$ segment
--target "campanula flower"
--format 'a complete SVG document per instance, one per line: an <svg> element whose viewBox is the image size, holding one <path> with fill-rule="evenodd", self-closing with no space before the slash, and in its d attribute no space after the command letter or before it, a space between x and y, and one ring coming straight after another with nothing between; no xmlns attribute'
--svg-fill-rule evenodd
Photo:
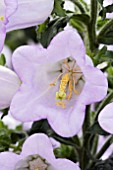
<svg viewBox="0 0 113 170"><path fill-rule="evenodd" d="M56 159L54 155L53 150L52 144L49 138L45 135L40 133L41 134L36 134L31 136L27 139L23 145L22 151L20 155L10 152L4 152L0 153L0 169L3 170L42 170L80 170L80 169L76 164L69 160L65 159L59 159L61 158Z"/></svg>
<svg viewBox="0 0 113 170"><path fill-rule="evenodd" d="M79 35L76 30L70 28L63 31L57 34L52 40L50 44L47 49L40 46L24 46L17 49L14 53L12 59L13 65L15 71L19 77L22 83L19 89L12 99L10 107L10 111L14 118L20 121L25 122L34 121L42 119L47 119L52 128L60 135L66 137L72 136L78 133L82 126L84 119L85 115L85 111L86 105L102 100L106 96L107 90L107 80L103 73L99 69L95 68L89 60L86 60L84 43Z"/></svg>

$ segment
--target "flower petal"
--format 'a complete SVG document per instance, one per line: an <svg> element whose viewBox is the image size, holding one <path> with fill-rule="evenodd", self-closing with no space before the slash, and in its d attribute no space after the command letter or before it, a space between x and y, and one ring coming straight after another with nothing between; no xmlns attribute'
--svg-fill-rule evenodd
<svg viewBox="0 0 113 170"><path fill-rule="evenodd" d="M40 96L40 94L38 90L37 93L33 89L33 85L32 87L28 85L26 87L26 84L23 84L13 98L11 103L10 110L11 115L17 120L21 121L22 122L29 122L37 120L44 119L46 116L46 112L45 111L42 107L38 105L38 99ZM42 111L45 113L45 114L42 114ZM42 108L43 110L41 111Z"/></svg>
<svg viewBox="0 0 113 170"><path fill-rule="evenodd" d="M17 75L12 71L5 67L1 66L0 67L0 109L3 109L8 107L9 106L14 95L19 88L20 84L20 81Z"/></svg>
<svg viewBox="0 0 113 170"><path fill-rule="evenodd" d="M72 161L65 159L56 159L54 165L56 170L68 170L66 169L71 170L80 170L80 169L77 164L72 162Z"/></svg>
<svg viewBox="0 0 113 170"><path fill-rule="evenodd" d="M9 23L7 25L7 31L15 30L18 29L25 28L33 26L35 26L44 22L48 17L52 11L54 2L54 0L32 0L34 1L30 0L18 0L18 8L14 14L15 15L12 15L9 19Z"/></svg>
<svg viewBox="0 0 113 170"><path fill-rule="evenodd" d="M46 159L46 160L50 162L54 160L55 158L54 154L53 153L53 149L52 144L49 138L44 134L38 133L40 134L35 134L31 136L27 139L23 145L22 151L21 155L26 156L37 154L38 154L42 157Z"/></svg>
<svg viewBox="0 0 113 170"><path fill-rule="evenodd" d="M4 152L0 153L0 169L3 170L14 170L15 165L21 158L21 156L14 153L8 152Z"/></svg>
<svg viewBox="0 0 113 170"><path fill-rule="evenodd" d="M60 109L57 107L58 108L53 110L49 108L48 109L47 107L49 114L47 118L48 119L49 123L56 133L60 135L60 136L67 137L71 137L78 133L81 129L84 119L85 115L85 106L77 103L75 103L75 104L72 108Z"/></svg>
<svg viewBox="0 0 113 170"><path fill-rule="evenodd" d="M98 119L98 121L101 127L106 131L112 134L113 134L113 103L111 103L106 106L104 108L100 113Z"/></svg>
<svg viewBox="0 0 113 170"><path fill-rule="evenodd" d="M41 47L37 45L33 45L35 46L24 46L17 48L13 54L12 59L13 66L15 71L16 71L23 82L29 82L27 81L31 82L31 78L33 77L32 73L33 75L36 71L36 67L38 70L38 74L39 72L40 74L39 69L41 72L43 65L39 65L40 63L43 64L46 59L46 49L44 49Z"/></svg>
<svg viewBox="0 0 113 170"><path fill-rule="evenodd" d="M7 0L4 0L6 7L6 18L8 18L13 14L15 14L13 13L17 10L18 4L17 0L9 0L11 1Z"/></svg>
<svg viewBox="0 0 113 170"><path fill-rule="evenodd" d="M98 69L91 66L87 66L83 68L82 69L85 79L85 84L83 89L81 93L79 98L79 102L83 103L87 105L92 103L95 102L101 101L106 95L107 94L108 84L107 79L103 73ZM91 98L91 94L93 95Z"/></svg>
<svg viewBox="0 0 113 170"><path fill-rule="evenodd" d="M2 50L4 45L4 41L6 36L6 29L3 23L0 21L0 54Z"/></svg>
<svg viewBox="0 0 113 170"><path fill-rule="evenodd" d="M67 29L57 34L52 40L48 48L48 57L49 61L56 62L60 60L64 59L68 57L72 57L76 60L78 65L81 66L85 61L85 47L82 40L80 36L75 29L74 29L70 27L67 27L69 28L65 28Z"/></svg>

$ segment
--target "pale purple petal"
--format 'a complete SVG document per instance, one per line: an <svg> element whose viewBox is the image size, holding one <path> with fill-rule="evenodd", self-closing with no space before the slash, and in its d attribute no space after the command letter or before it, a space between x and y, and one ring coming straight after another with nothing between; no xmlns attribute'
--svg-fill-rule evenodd
<svg viewBox="0 0 113 170"><path fill-rule="evenodd" d="M76 164L69 160L65 159L56 159L54 165L56 170L80 170L80 169L77 164Z"/></svg>
<svg viewBox="0 0 113 170"><path fill-rule="evenodd" d="M48 108L47 107L49 114L48 118L47 118L51 126L55 131L55 132L61 136L66 137L74 136L76 134L80 131L84 120L85 114L85 106L80 104L75 103L75 105L70 108L67 107L67 108L63 110L64 109L59 109L56 105L56 109L53 110L52 108Z"/></svg>
<svg viewBox="0 0 113 170"><path fill-rule="evenodd" d="M17 0L4 0L6 7L6 18L8 18L13 14L15 14L13 13L17 10L18 4Z"/></svg>
<svg viewBox="0 0 113 170"><path fill-rule="evenodd" d="M3 109L9 106L14 95L19 88L20 87L20 83L21 83L17 75L12 71L5 67L1 66L0 67L0 109Z"/></svg>
<svg viewBox="0 0 113 170"><path fill-rule="evenodd" d="M93 102L97 102L101 100L106 96L108 87L108 83L106 78L104 74L98 69L91 66L87 66L83 68L82 69L82 70L84 74L85 80L85 84L83 90L80 95L79 100L79 102L83 103L87 105L93 103ZM92 93L92 97L91 95Z"/></svg>
<svg viewBox="0 0 113 170"><path fill-rule="evenodd" d="M18 29L25 28L33 26L35 26L44 22L48 17L51 13L53 8L54 0L18 0L18 8L14 14L15 15L12 15L9 19L9 23L7 25L7 31L15 30Z"/></svg>
<svg viewBox="0 0 113 170"><path fill-rule="evenodd" d="M0 21L0 52L1 52L3 48L4 42L6 35L6 29L4 24Z"/></svg>
<svg viewBox="0 0 113 170"><path fill-rule="evenodd" d="M14 118L22 122L29 122L42 119L46 118L46 112L43 106L38 105L38 99L39 101L41 91L36 90L38 91L37 92L33 90L34 87L32 86L31 88L29 85L23 84L20 88L19 90L13 98L11 103L10 110L11 113Z"/></svg>
<svg viewBox="0 0 113 170"><path fill-rule="evenodd" d="M98 119L100 126L106 131L112 134L113 134L113 103L111 103L106 106L104 108L100 113Z"/></svg>
<svg viewBox="0 0 113 170"><path fill-rule="evenodd" d="M3 152L1 153L0 154L0 169L3 170L14 170L15 165L22 157L21 156L11 152Z"/></svg>
<svg viewBox="0 0 113 170"><path fill-rule="evenodd" d="M86 64L92 66L94 66L94 64L91 58L92 57L90 57L87 55L85 55L86 59Z"/></svg>
<svg viewBox="0 0 113 170"><path fill-rule="evenodd" d="M16 71L23 82L27 82L31 83L31 78L32 78L34 73L36 72L36 67L38 70L39 75L43 67L43 65L42 66L38 64L45 64L43 63L46 62L47 54L46 49L44 49L40 46L38 45L34 45L32 46L24 46L17 48L15 52L13 53L12 60L13 66L15 71ZM42 76L41 74L40 76Z"/></svg>
<svg viewBox="0 0 113 170"><path fill-rule="evenodd" d="M69 28L65 28L67 29L57 34L58 35L54 37L51 42L48 48L48 60L50 60L50 62L56 62L60 60L64 59L68 57L72 57L76 60L78 65L81 66L83 63L84 65L85 59L85 47L82 40L80 36L75 29L72 29L71 27L67 27Z"/></svg>
<svg viewBox="0 0 113 170"><path fill-rule="evenodd" d="M5 15L6 9L5 11L6 7L4 0L0 0L0 16L5 16Z"/></svg>
<svg viewBox="0 0 113 170"><path fill-rule="evenodd" d="M46 159L46 160L50 162L54 160L55 158L54 154L53 153L53 149L52 144L48 137L44 134L35 134L33 135L26 140L23 146L21 155L26 156L38 154L42 157Z"/></svg>

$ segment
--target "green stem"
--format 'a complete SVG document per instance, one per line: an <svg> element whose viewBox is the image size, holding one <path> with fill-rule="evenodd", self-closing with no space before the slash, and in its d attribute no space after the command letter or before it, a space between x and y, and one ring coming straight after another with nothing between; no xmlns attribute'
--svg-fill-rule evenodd
<svg viewBox="0 0 113 170"><path fill-rule="evenodd" d="M93 138L92 143L93 141L92 146L92 154L95 155L97 150L99 137L97 136L99 135L97 135L93 136Z"/></svg>
<svg viewBox="0 0 113 170"><path fill-rule="evenodd" d="M79 1L75 0L69 0L72 2L78 7L81 13L86 13L86 12L83 6Z"/></svg>
<svg viewBox="0 0 113 170"><path fill-rule="evenodd" d="M99 119L98 118L98 116L100 112L111 100L112 98L113 100L113 90L112 90L103 101L102 101L97 110L95 113L96 117L95 120Z"/></svg>
<svg viewBox="0 0 113 170"><path fill-rule="evenodd" d="M71 138L63 138L57 135L52 136L55 137L53 138L60 142L66 145L69 145L74 147L75 148L77 149L75 150L79 150L80 147L76 144L75 145L75 141L74 143Z"/></svg>
<svg viewBox="0 0 113 170"><path fill-rule="evenodd" d="M87 153L89 146L89 140L90 134L87 134L86 132L87 130L90 126L90 116L91 118L90 106L87 106L86 110L86 114L83 126L83 145L81 149L80 156L79 155L80 159L79 157L80 161L80 166L82 170L85 170L88 162L88 158L89 160Z"/></svg>
<svg viewBox="0 0 113 170"><path fill-rule="evenodd" d="M91 11L90 15L91 19L90 17L90 22L88 26L88 31L90 48L91 52L92 52L96 49L98 44L97 45L96 31L97 18L98 12L98 4L97 0L91 0Z"/></svg>

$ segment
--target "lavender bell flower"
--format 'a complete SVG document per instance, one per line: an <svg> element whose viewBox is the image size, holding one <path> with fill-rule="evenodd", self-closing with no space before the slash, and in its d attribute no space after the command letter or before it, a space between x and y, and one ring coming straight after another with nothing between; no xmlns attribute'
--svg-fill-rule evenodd
<svg viewBox="0 0 113 170"><path fill-rule="evenodd" d="M17 49L12 57L14 69L18 75L21 80L22 84L17 92L14 96L11 103L10 110L13 117L18 120L23 122L34 121L47 118L49 123L56 133L62 136L67 137L72 136L78 133L82 126L84 119L85 115L85 111L86 105L102 100L106 96L107 90L107 80L103 73L98 69L93 66L87 62L85 55L85 50L83 42L76 30L72 29L66 29L55 36L51 42L47 49L39 46L24 46Z"/></svg>
<svg viewBox="0 0 113 170"><path fill-rule="evenodd" d="M47 18L50 14L53 8L54 0L17 0L0 0L0 53L3 47L6 34L6 32L18 29L25 28L37 25L43 23Z"/></svg>
<svg viewBox="0 0 113 170"><path fill-rule="evenodd" d="M106 105L102 111L100 113L98 119L98 121L101 127L106 131L112 134L113 134L113 103L109 103L111 104Z"/></svg>
<svg viewBox="0 0 113 170"><path fill-rule="evenodd" d="M25 141L25 142L23 145L22 151L20 155L10 152L4 152L0 153L0 169L3 170L68 170L80 170L80 168L76 164L69 160L65 159L56 159L53 152L53 148L51 142L48 137L44 134L36 134L31 136ZM46 145L46 149L45 147Z"/></svg>

